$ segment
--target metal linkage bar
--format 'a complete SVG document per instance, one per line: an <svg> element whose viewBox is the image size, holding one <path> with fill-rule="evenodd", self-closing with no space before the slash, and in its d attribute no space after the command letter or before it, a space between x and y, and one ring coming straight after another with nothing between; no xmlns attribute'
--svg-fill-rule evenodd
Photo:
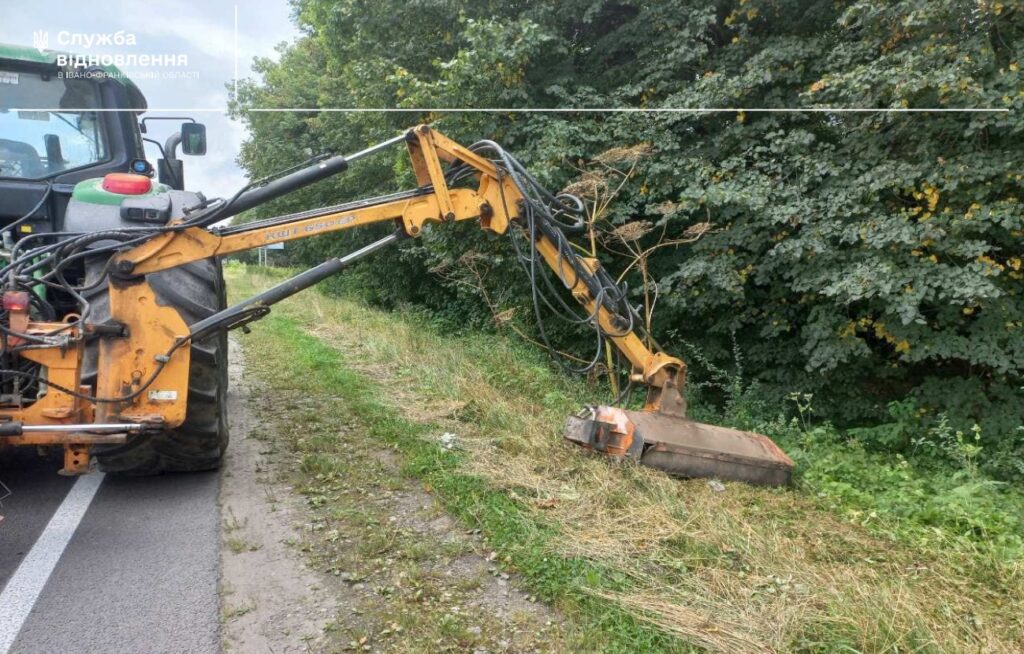
<svg viewBox="0 0 1024 654"><path fill-rule="evenodd" d="M399 135L391 138L375 145L371 146L345 157L350 162L371 155L400 143L406 142L409 137L409 130Z"/></svg>

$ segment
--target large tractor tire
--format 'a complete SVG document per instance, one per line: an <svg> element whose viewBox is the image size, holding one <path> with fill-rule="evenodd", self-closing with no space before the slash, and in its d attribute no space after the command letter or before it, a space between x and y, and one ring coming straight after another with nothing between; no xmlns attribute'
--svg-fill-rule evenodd
<svg viewBox="0 0 1024 654"><path fill-rule="evenodd" d="M201 341L192 343L188 394L185 421L178 428L153 435L130 436L126 445L93 447L100 469L106 472L134 475L153 475L168 472L184 472L214 470L219 467L229 439L226 411L226 398L228 383L228 349L226 332L222 331ZM226 307L226 293L222 269L219 260L209 259L148 275L147 280L155 293L159 304L177 309L186 323L190 325ZM109 315L109 299L105 283L87 296L92 305L92 321L101 322ZM99 345L94 341L87 346L83 369L83 384L95 384ZM87 279L94 279L106 262L89 263Z"/></svg>

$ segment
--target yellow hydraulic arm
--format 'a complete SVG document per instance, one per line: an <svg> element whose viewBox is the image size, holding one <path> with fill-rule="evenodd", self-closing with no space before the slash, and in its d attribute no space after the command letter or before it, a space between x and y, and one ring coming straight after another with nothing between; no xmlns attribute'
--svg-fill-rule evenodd
<svg viewBox="0 0 1024 654"><path fill-rule="evenodd" d="M123 278L152 273L210 257L222 256L272 244L378 223L394 222L400 235L415 237L421 234L425 224L474 220L482 230L504 234L517 219L517 211L525 200L513 180L488 159L455 142L424 124L409 131L404 137L419 187L412 191L232 227L218 231L199 226L164 233L115 257L111 271ZM598 304L585 277L597 274L600 264L596 259L579 257L569 263L548 235L539 232L534 246L577 301L595 318L604 332L632 365L632 379L653 389L648 402L657 407L662 388L682 386L685 367L682 360L651 350L634 331L622 329L621 320L602 304ZM256 311L341 269L330 261L322 269L283 284L277 293L264 294L243 305L246 312ZM111 300L115 320L130 322L139 302L136 287L114 278L111 282ZM472 168L475 188L449 188L442 165L458 162ZM180 374L174 389L168 388L167 380L154 386L184 393L188 374ZM230 314L191 327L192 334L230 319ZM138 407L138 418L167 406L156 402L147 407ZM180 324L173 338L186 338L191 332ZM175 351L173 357L187 356L187 347ZM155 351L169 350L174 340L165 338L166 346ZM153 343L146 343L145 351L153 351Z"/></svg>
<svg viewBox="0 0 1024 654"><path fill-rule="evenodd" d="M630 363L631 380L648 386L647 402L643 412L599 405L567 420L566 439L616 458L629 457L677 475L718 477L768 484L786 483L793 464L767 437L698 423L686 418L682 393L686 367L680 359L652 350L634 329L635 313L597 259L579 256L570 246L557 216L575 211L560 199L540 191L511 156L489 141L468 149L423 124L402 135L347 157L333 157L246 189L227 202L202 203L182 218L135 238L107 262L110 321L65 325L29 322L27 300L11 303L10 314L16 337L32 344L23 354L50 371L45 382L52 392L28 407L13 409L0 424L0 434L9 444L62 445L65 450L65 475L87 472L91 446L125 442L129 433L144 439L147 432L176 428L184 422L187 406L191 343L262 317L273 304L341 271L351 262L403 238L420 236L426 224L475 220L481 229L497 234L520 228L530 241L530 275L535 261L543 260L597 326ZM391 223L395 232L349 255L327 261L250 298L189 325L174 307L162 306L145 276L192 262L365 225ZM402 142L407 146L418 187L412 190L229 227L210 227L219 221L346 169L350 161ZM83 338L99 338L96 389L82 385ZM480 154L482 150L496 154L500 166Z"/></svg>

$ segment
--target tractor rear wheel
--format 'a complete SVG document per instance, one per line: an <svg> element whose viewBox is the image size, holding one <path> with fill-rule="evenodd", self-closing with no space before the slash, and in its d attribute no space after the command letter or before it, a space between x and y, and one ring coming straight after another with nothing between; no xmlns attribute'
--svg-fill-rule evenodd
<svg viewBox="0 0 1024 654"><path fill-rule="evenodd" d="M151 475L163 473L213 470L219 468L229 438L226 414L226 398L228 383L227 332L221 331L201 341L191 343L189 385L185 421L178 428L154 434L131 437L124 445L95 447L94 452L101 471L133 475ZM177 309L185 322L190 325L227 306L223 273L219 260L209 259L148 275L147 279L160 304ZM92 320L102 322L109 314L108 292L104 284L91 292ZM94 341L87 346L83 370L83 384L95 384L99 345ZM89 264L87 279L94 278L104 269L105 261Z"/></svg>

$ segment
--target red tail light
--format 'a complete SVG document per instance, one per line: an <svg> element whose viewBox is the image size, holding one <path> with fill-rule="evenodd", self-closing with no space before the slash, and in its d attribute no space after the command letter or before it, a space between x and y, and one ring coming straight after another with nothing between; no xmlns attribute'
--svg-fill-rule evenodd
<svg viewBox="0 0 1024 654"><path fill-rule="evenodd" d="M27 311L29 307L29 296L28 292L22 291L8 291L3 294L3 308L7 311Z"/></svg>

